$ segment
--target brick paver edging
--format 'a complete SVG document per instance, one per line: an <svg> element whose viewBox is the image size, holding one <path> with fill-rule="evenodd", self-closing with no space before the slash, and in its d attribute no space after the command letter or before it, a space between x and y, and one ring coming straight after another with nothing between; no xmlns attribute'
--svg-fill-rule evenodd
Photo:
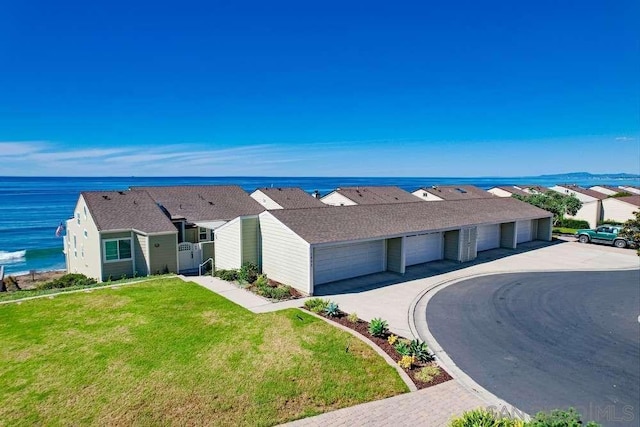
<svg viewBox="0 0 640 427"><path fill-rule="evenodd" d="M82 292L88 293L94 290L98 290L110 288L115 288L128 285L140 283L156 279L157 278L152 277L149 277L138 280L124 283L120 283L112 284L101 286L91 287L69 291L64 291L56 292L40 295L30 297L26 297L12 300L0 301L0 305L5 304L15 303L19 303L30 300L45 298L51 298L61 295L72 294ZM166 278L178 277L174 275L166 276Z"/></svg>
<svg viewBox="0 0 640 427"><path fill-rule="evenodd" d="M411 392L417 391L417 388L406 372L385 352L381 348L368 338L356 331L329 319L312 312L303 309L304 312L322 320L323 320L331 325L349 333L362 341L378 353L390 366L394 367Z"/></svg>

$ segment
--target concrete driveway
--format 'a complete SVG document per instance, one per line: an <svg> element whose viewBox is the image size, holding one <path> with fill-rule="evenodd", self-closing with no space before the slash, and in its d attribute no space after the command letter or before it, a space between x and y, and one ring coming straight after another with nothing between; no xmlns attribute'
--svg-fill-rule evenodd
<svg viewBox="0 0 640 427"><path fill-rule="evenodd" d="M638 425L640 394L640 270L592 272L520 273L484 276L459 282L438 291L430 300L426 308L427 322L432 335L455 365L482 387L529 414L561 407L576 407L587 420L594 420L606 426L625 426Z"/></svg>
<svg viewBox="0 0 640 427"><path fill-rule="evenodd" d="M389 322L391 331L407 337L418 336L413 315L418 301L426 291L439 285L450 281L483 274L528 271L572 271L640 268L640 259L633 250L594 245L589 245L558 240L553 242L531 242L523 244L517 250L499 249L481 252L476 260L470 263L458 263L451 261L439 261L408 267L405 276L387 272L332 283L318 288L318 294L337 302L342 310L349 312L356 312L362 319L369 320L375 317L381 317ZM277 307L265 307L264 311L270 311Z"/></svg>

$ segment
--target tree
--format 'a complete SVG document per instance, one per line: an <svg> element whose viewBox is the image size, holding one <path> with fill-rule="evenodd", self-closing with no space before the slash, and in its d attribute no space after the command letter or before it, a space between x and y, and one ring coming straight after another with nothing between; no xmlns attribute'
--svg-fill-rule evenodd
<svg viewBox="0 0 640 427"><path fill-rule="evenodd" d="M638 245L640 245L640 210L633 213L635 218L630 219L623 224L623 229L620 231L619 235L633 241ZM640 247L638 247L637 253L640 257Z"/></svg>
<svg viewBox="0 0 640 427"><path fill-rule="evenodd" d="M537 193L524 196L515 194L512 197L553 213L554 217L554 225L556 225L563 219L565 215L569 215L574 216L582 206L582 202L572 195L566 195L553 191L549 191L545 193Z"/></svg>

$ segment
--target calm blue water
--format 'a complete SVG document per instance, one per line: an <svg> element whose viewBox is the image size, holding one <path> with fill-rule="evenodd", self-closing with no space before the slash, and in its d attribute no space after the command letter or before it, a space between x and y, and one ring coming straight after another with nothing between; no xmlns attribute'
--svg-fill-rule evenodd
<svg viewBox="0 0 640 427"><path fill-rule="evenodd" d="M548 186L556 184L555 180L543 177L507 178L312 178L234 177L200 178L186 177L140 178L45 178L0 177L0 265L4 265L7 273L14 274L36 270L64 269L65 265L62 250L62 238L55 237L55 230L59 223L71 217L80 191L125 189L131 186L152 185L229 184L239 185L249 192L259 187L298 186L309 192L317 190L324 194L340 186L387 185L396 185L406 190L412 191L421 186L456 184L471 184L486 189L497 185L522 184L534 184ZM638 179L620 180L585 179L581 181L572 178L571 182L586 186L602 184L615 185L638 185Z"/></svg>

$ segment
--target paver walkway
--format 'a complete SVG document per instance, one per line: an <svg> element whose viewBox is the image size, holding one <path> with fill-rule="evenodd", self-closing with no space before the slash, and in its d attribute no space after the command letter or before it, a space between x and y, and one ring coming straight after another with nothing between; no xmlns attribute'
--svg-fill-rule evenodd
<svg viewBox="0 0 640 427"><path fill-rule="evenodd" d="M471 409L487 406L485 403L460 386L456 381L452 380L442 384L415 392L401 395L386 399L367 403L292 422L284 425L293 427L306 426L349 426L384 426L415 425L434 427L439 426L446 426L453 417Z"/></svg>

